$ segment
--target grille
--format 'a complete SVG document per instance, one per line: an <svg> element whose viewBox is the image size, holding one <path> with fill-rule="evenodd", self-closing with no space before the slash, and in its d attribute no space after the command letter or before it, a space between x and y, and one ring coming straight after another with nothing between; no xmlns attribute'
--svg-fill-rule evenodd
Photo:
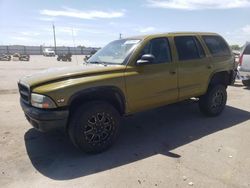
<svg viewBox="0 0 250 188"><path fill-rule="evenodd" d="M24 102L29 103L29 96L30 98L29 88L26 86L20 83L18 83L19 91L21 98Z"/></svg>

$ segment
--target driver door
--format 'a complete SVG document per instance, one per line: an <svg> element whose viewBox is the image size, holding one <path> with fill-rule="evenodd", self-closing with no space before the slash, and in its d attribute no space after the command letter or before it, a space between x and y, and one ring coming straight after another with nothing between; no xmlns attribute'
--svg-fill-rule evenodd
<svg viewBox="0 0 250 188"><path fill-rule="evenodd" d="M127 92L127 97L129 109L132 112L134 112L156 107L160 106L176 101L178 98L177 75L177 68L174 62L172 62L171 51L169 41L167 37L161 37L148 41L139 55L137 60L141 58L142 55L146 54L150 54L155 57L154 61L149 63L139 65L135 62L130 67L128 64L125 74L125 80Z"/></svg>

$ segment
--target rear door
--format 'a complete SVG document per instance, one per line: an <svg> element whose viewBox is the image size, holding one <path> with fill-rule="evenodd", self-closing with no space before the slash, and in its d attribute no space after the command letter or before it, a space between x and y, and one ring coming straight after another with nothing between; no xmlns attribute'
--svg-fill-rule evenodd
<svg viewBox="0 0 250 188"><path fill-rule="evenodd" d="M207 57L204 49L200 42L199 38L195 36L174 36L174 40L177 53L178 71L178 76L179 96L179 100L187 99L188 98L198 96L205 93L206 89L206 84L208 81L212 68L211 61L210 57Z"/></svg>

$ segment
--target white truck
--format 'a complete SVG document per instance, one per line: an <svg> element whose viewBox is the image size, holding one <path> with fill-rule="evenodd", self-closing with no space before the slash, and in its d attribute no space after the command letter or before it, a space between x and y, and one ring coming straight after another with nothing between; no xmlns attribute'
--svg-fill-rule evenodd
<svg viewBox="0 0 250 188"><path fill-rule="evenodd" d="M244 46L241 52L239 60L239 67L238 67L240 78L242 81L243 85L248 86L250 86L250 42L247 42Z"/></svg>
<svg viewBox="0 0 250 188"><path fill-rule="evenodd" d="M53 49L49 48L44 48L43 51L43 55L46 56L55 56L55 51Z"/></svg>

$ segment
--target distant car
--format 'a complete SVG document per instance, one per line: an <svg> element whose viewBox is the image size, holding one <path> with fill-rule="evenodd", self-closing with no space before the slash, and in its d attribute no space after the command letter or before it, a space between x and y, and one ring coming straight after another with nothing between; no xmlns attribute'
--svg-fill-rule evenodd
<svg viewBox="0 0 250 188"><path fill-rule="evenodd" d="M21 54L19 58L20 61L29 61L30 60L30 56L26 54Z"/></svg>
<svg viewBox="0 0 250 188"><path fill-rule="evenodd" d="M0 61L10 61L11 60L11 56L7 54L3 54L1 55L0 56Z"/></svg>
<svg viewBox="0 0 250 188"><path fill-rule="evenodd" d="M59 54L57 58L57 61L62 61L60 60L64 61L68 61L71 62L72 58L72 54L70 53L66 53L68 54Z"/></svg>
<svg viewBox="0 0 250 188"><path fill-rule="evenodd" d="M18 53L14 53L12 56L12 60L15 61L19 61L20 60L20 56L22 56Z"/></svg>
<svg viewBox="0 0 250 188"><path fill-rule="evenodd" d="M250 44L249 42L245 44L242 51L240 55L239 62L239 66L238 68L239 72L239 76L242 81L243 85L248 86L250 86Z"/></svg>
<svg viewBox="0 0 250 188"><path fill-rule="evenodd" d="M44 48L43 51L43 55L46 56L51 56L49 57L54 56L55 56L55 51L53 49L49 48Z"/></svg>

